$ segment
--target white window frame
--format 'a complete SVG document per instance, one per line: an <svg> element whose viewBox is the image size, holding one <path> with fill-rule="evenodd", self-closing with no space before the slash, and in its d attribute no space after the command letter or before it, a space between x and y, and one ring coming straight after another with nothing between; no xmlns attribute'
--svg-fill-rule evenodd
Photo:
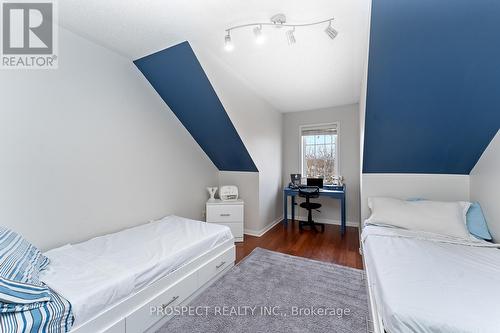
<svg viewBox="0 0 500 333"><path fill-rule="evenodd" d="M341 134L340 121L335 122L314 124L308 124L300 125L298 133L299 133L299 169L302 177L306 177L306 173L304 173L304 152L302 138L302 133L303 129L319 129L331 127L336 126L337 132L337 136L335 150L335 154L336 158L335 160L337 173L333 176L337 176L341 175L340 164L340 140Z"/></svg>

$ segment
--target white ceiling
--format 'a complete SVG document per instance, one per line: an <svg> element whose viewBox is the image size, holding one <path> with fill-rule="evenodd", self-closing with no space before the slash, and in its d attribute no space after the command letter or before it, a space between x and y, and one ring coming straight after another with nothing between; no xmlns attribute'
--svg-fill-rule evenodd
<svg viewBox="0 0 500 333"><path fill-rule="evenodd" d="M367 44L368 20L370 0L160 0L66 0L59 2L59 20L63 26L116 51L134 60L154 52L187 40L191 43L196 52L204 52L216 56L240 77L258 94L278 110L284 112L307 110L359 102L362 72ZM235 50L230 53L223 50L225 29L232 25L256 22L267 22L272 15L282 12L286 15L289 23L303 23L335 17L334 26L340 33L333 41L323 31L327 25L316 26L296 29L296 45L288 46L285 36L286 28L264 27L263 31L268 40L262 45L256 45L251 28L232 32Z"/></svg>

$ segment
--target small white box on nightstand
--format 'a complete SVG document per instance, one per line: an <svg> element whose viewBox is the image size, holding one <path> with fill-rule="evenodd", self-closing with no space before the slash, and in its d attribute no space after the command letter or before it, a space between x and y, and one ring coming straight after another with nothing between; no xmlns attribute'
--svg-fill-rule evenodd
<svg viewBox="0 0 500 333"><path fill-rule="evenodd" d="M244 204L243 200L227 201L223 201L219 199L206 201L206 223L214 223L228 226L231 230L236 242L242 242L244 239L243 231L244 227Z"/></svg>

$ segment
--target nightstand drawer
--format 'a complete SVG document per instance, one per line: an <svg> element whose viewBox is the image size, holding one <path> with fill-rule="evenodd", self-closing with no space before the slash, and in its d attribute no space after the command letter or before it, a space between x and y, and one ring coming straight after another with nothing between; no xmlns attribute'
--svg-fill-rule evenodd
<svg viewBox="0 0 500 333"><path fill-rule="evenodd" d="M238 222L243 221L243 205L232 204L228 205L207 205L207 222L223 223L226 222Z"/></svg>

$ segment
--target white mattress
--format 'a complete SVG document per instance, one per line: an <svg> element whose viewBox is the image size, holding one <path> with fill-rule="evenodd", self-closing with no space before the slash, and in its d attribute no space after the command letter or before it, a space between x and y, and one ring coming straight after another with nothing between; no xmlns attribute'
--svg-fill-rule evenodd
<svg viewBox="0 0 500 333"><path fill-rule="evenodd" d="M391 228L375 226L366 226L362 234L366 264L374 290L376 302L383 320L386 331L391 333L418 332L427 332L456 333L464 332L498 333L500 328L500 250L485 242L460 241L455 239Z"/></svg>
<svg viewBox="0 0 500 333"><path fill-rule="evenodd" d="M230 230L227 226L216 225L174 216L169 216L158 221L152 222L116 233L99 237L74 245L66 245L44 253L52 262L42 274L41 280L71 302L75 317L75 326L82 324L108 308L140 290L147 285L167 275L191 260L233 238Z"/></svg>

